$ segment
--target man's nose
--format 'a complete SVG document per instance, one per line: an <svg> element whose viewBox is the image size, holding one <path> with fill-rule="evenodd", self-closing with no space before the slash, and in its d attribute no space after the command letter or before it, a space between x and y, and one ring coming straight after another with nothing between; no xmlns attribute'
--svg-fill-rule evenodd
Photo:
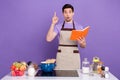
<svg viewBox="0 0 120 80"><path fill-rule="evenodd" d="M66 14L67 17L69 17L69 14Z"/></svg>

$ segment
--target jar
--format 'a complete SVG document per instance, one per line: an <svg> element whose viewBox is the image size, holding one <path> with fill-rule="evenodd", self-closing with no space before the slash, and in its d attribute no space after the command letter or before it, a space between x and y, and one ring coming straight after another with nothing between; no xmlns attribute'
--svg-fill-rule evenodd
<svg viewBox="0 0 120 80"><path fill-rule="evenodd" d="M28 68L28 76L34 76L35 74L35 69L33 65L31 64Z"/></svg>
<svg viewBox="0 0 120 80"><path fill-rule="evenodd" d="M83 62L82 63L82 73L89 73L90 71L90 62L86 59L88 58L84 58Z"/></svg>

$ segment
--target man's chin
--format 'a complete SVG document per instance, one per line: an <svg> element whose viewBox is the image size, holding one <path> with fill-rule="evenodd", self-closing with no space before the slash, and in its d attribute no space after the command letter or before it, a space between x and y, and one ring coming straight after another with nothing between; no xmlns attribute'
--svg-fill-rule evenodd
<svg viewBox="0 0 120 80"><path fill-rule="evenodd" d="M67 22L70 22L72 19L67 20L69 19L64 20Z"/></svg>

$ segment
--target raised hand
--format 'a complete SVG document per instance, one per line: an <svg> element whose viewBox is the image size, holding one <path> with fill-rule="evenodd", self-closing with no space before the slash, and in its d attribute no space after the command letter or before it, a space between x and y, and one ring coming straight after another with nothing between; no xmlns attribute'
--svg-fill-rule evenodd
<svg viewBox="0 0 120 80"><path fill-rule="evenodd" d="M52 24L56 24L58 21L58 16L57 18L56 13L55 11L52 19Z"/></svg>

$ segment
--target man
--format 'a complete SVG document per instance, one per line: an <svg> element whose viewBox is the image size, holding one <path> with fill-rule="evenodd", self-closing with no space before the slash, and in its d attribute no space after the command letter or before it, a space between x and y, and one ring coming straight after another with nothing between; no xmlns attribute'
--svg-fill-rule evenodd
<svg viewBox="0 0 120 80"><path fill-rule="evenodd" d="M80 47L85 48L86 46L86 41L84 37L81 37L76 40L78 41L74 41L70 40L71 32L72 30L77 29L77 30L82 29L82 26L78 25L76 22L75 23L73 19L74 13L74 9L72 5L70 4L65 4L62 9L62 11L64 18L64 22L61 24L57 24L58 20L58 18L55 11L54 15L55 16L53 16L51 25L47 35L46 38L47 41L50 42L58 35L59 35L59 43L58 50L56 58L56 69L70 69L68 70L75 69L79 69L80 67L80 56L78 48L78 45L80 45Z"/></svg>

